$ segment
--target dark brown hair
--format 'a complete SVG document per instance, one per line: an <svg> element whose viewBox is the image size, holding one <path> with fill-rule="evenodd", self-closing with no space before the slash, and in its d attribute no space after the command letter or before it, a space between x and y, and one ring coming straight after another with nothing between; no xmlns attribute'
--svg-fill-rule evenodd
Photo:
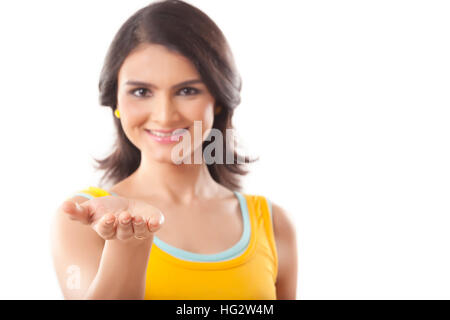
<svg viewBox="0 0 450 320"><path fill-rule="evenodd" d="M106 170L100 182L106 180L114 184L124 179L133 173L139 166L141 158L141 151L129 141L118 119L113 114L117 106L118 72L125 59L135 47L143 43L158 44L189 59L194 65L208 89L216 101L216 106L222 106L220 114L215 115L213 127L221 131L226 140L226 129L232 129L232 118L235 108L241 103L240 93L242 85L242 80L237 70L230 48L224 35L218 27L207 15L197 8L185 2L178 0L166 0L152 3L133 14L121 27L115 36L108 50L100 76L99 87L100 94L99 99L100 105L111 107L117 134L113 152L104 159L93 159L97 162L96 169ZM238 157L248 163L258 160L239 155L233 147L233 164L226 164L226 145L232 142L224 140L223 151L224 159L223 164L207 164L208 170L214 180L232 190L241 190L240 176L245 175L249 172L241 162L237 163ZM213 143L208 138L203 142L202 152L209 143Z"/></svg>

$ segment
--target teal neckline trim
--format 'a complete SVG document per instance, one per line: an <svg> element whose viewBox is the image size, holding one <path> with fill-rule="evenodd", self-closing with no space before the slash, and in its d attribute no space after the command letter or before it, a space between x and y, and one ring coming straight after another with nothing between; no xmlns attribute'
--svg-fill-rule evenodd
<svg viewBox="0 0 450 320"><path fill-rule="evenodd" d="M165 242L154 235L153 243L157 245L161 249L167 253L180 259L195 262L214 262L230 260L235 258L242 254L247 248L250 241L251 231L250 219L246 199L242 194L236 191L233 191L239 201L240 209L243 219L243 228L244 230L240 239L234 246L224 251L214 254L203 254L195 253L175 247ZM93 196L85 193L77 193L76 195L84 196L92 200ZM115 196L119 196L113 192L108 192Z"/></svg>
<svg viewBox="0 0 450 320"><path fill-rule="evenodd" d="M80 196L85 197L89 199L93 199L94 197L92 195L85 193L80 192L78 193L73 194L73 196Z"/></svg>
<svg viewBox="0 0 450 320"><path fill-rule="evenodd" d="M243 233L239 241L232 247L224 251L214 254L201 254L188 251L175 247L164 242L155 235L153 242L161 249L167 253L180 259L195 262L215 262L233 259L242 254L247 249L249 242L251 233L251 229L248 209L245 197L236 191L233 191L239 200L241 212L243 219Z"/></svg>
<svg viewBox="0 0 450 320"><path fill-rule="evenodd" d="M270 200L268 199L266 199L268 203L270 216L272 220L272 204Z"/></svg>

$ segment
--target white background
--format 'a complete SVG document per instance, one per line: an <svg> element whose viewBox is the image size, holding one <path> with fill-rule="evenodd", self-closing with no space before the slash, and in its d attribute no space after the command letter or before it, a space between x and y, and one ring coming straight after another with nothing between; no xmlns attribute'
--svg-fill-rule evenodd
<svg viewBox="0 0 450 320"><path fill-rule="evenodd" d="M298 299L450 299L450 273L449 245L450 137L450 4L446 1L287 1L203 1L190 1L208 14L224 32L230 44L243 79L242 100L234 119L239 134L250 151L261 158L245 181L245 192L265 195L288 211L296 225L298 242ZM150 1L0 1L1 185L2 198L1 227L0 299L62 299L51 260L49 231L52 215L61 202L75 191L97 183L102 173L94 171L92 158L104 157L111 149L113 130L111 110L98 104L98 81L102 63L111 40L125 20Z"/></svg>

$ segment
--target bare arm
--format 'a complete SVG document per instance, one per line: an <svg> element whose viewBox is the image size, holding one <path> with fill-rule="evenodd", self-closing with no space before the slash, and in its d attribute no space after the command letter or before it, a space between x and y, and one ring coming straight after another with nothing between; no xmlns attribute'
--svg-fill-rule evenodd
<svg viewBox="0 0 450 320"><path fill-rule="evenodd" d="M145 291L145 282L147 265L154 234L148 231L160 229L141 216L140 219L135 216L129 224L121 224L123 215L118 216L114 224L114 233L107 234L108 229L106 225L101 223L102 219L112 217L107 215L101 217L94 229L89 223L80 223L83 216L88 217L88 211L75 213L74 209L61 206L55 214L52 227L52 248L53 260L59 283L65 299L143 299ZM79 204L88 201L86 198L77 196L70 200ZM131 236L138 232L140 236L146 236L142 241ZM148 207L142 206L135 211L147 211ZM142 220L140 225L135 225L136 220ZM68 209L72 210L72 215L66 214Z"/></svg>
<svg viewBox="0 0 450 320"><path fill-rule="evenodd" d="M148 260L152 243L152 239L147 239L136 245L130 245L119 240L106 240L97 274L83 299L133 299L144 300L146 273Z"/></svg>
<svg viewBox="0 0 450 320"><path fill-rule="evenodd" d="M272 202L273 213L273 223L275 239L278 256L278 274L276 284L276 292L278 300L296 300L297 284L297 251L296 232L294 224L289 214L281 207L273 203Z"/></svg>

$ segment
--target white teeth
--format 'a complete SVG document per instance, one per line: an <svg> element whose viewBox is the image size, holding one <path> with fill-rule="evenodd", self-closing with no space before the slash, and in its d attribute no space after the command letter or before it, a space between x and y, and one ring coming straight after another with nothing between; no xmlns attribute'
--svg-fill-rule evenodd
<svg viewBox="0 0 450 320"><path fill-rule="evenodd" d="M185 133L186 132L188 132L188 129L184 128L180 128L182 129L178 129L174 130L172 134L175 135L181 135Z"/></svg>
<svg viewBox="0 0 450 320"><path fill-rule="evenodd" d="M167 137L172 135L172 133L162 133L149 130L153 135L163 137Z"/></svg>
<svg viewBox="0 0 450 320"><path fill-rule="evenodd" d="M183 133L183 132L188 129L177 129L170 133L163 133L150 130L148 130L150 133L156 136L163 137L168 137L174 135L179 135Z"/></svg>

